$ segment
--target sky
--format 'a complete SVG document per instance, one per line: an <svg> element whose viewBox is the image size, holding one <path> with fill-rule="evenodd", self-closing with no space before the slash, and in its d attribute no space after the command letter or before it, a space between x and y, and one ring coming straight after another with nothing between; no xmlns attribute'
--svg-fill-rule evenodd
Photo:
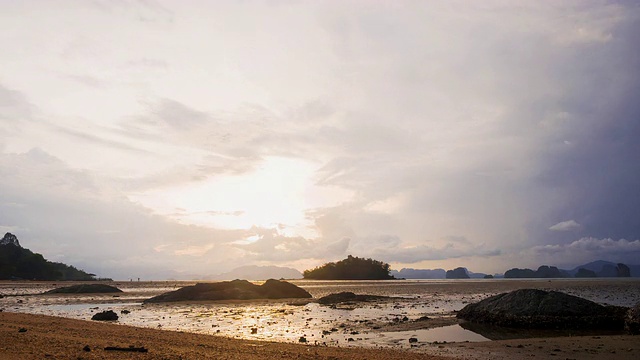
<svg viewBox="0 0 640 360"><path fill-rule="evenodd" d="M3 0L0 9L0 231L16 233L22 245L47 257L112 279L184 279L204 277L245 265L278 265L303 270L352 255L385 261L395 268L451 268L463 266L474 272L501 273L511 268L553 265L567 268L598 259L634 264L640 259L640 6L635 1L169 1L159 0L31 1Z"/></svg>

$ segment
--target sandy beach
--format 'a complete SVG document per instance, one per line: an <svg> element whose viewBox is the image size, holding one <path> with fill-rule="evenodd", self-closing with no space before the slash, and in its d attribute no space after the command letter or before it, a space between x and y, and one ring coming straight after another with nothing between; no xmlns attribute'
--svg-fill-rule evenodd
<svg viewBox="0 0 640 360"><path fill-rule="evenodd" d="M435 344L428 348L420 348L421 353L404 350L330 347L233 339L219 336L134 327L116 324L10 312L0 312L0 336L3 340L0 346L0 359L217 359L434 359L523 359L527 358L590 359L640 359L640 338L626 335L572 337L497 341L470 343ZM106 346L125 348L131 347L143 347L149 351L145 353L111 350L105 350Z"/></svg>
<svg viewBox="0 0 640 360"><path fill-rule="evenodd" d="M335 359L443 359L436 356L394 350L326 347L270 342L262 342L233 339L218 336L142 328L114 324L37 315L0 312L0 336L3 340L0 346L0 359L164 359L168 360L181 359ZM145 353L103 350L109 347L144 347L149 351ZM87 345L92 351L83 350ZM20 329L27 330L20 333Z"/></svg>

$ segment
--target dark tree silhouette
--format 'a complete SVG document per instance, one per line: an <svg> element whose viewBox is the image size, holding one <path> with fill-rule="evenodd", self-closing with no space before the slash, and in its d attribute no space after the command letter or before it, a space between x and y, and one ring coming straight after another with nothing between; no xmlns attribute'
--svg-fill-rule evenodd
<svg viewBox="0 0 640 360"><path fill-rule="evenodd" d="M389 275L390 265L386 263L377 260L354 257L350 255L345 259L337 262L330 262L316 268L303 271L304 279L329 280L384 280L395 279L393 276Z"/></svg>

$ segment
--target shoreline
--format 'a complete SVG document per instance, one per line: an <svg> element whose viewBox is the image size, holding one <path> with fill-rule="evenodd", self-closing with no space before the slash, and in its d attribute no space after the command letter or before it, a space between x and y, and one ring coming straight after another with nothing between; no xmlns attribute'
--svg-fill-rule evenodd
<svg viewBox="0 0 640 360"><path fill-rule="evenodd" d="M615 359L630 360L640 358L640 337L628 335L592 336L518 339L468 343L432 344L428 347L422 347L417 351L412 350L323 346L236 339L213 335L135 327L127 325L3 311L0 315L0 332L3 342L0 346L0 359L71 359L244 359L248 360L263 359L319 359L334 360L339 359L408 360L477 359L500 358L506 360L528 358L589 359ZM148 349L146 353L104 350L107 347L127 348L131 346Z"/></svg>

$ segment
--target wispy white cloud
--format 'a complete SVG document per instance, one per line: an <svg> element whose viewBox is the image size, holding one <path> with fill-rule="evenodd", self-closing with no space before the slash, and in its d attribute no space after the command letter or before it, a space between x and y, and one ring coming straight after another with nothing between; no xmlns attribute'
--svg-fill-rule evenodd
<svg viewBox="0 0 640 360"><path fill-rule="evenodd" d="M563 221L556 224L550 227L549 226L549 230L556 231L571 231L576 230L581 228L581 225L574 220L566 220L568 221Z"/></svg>

